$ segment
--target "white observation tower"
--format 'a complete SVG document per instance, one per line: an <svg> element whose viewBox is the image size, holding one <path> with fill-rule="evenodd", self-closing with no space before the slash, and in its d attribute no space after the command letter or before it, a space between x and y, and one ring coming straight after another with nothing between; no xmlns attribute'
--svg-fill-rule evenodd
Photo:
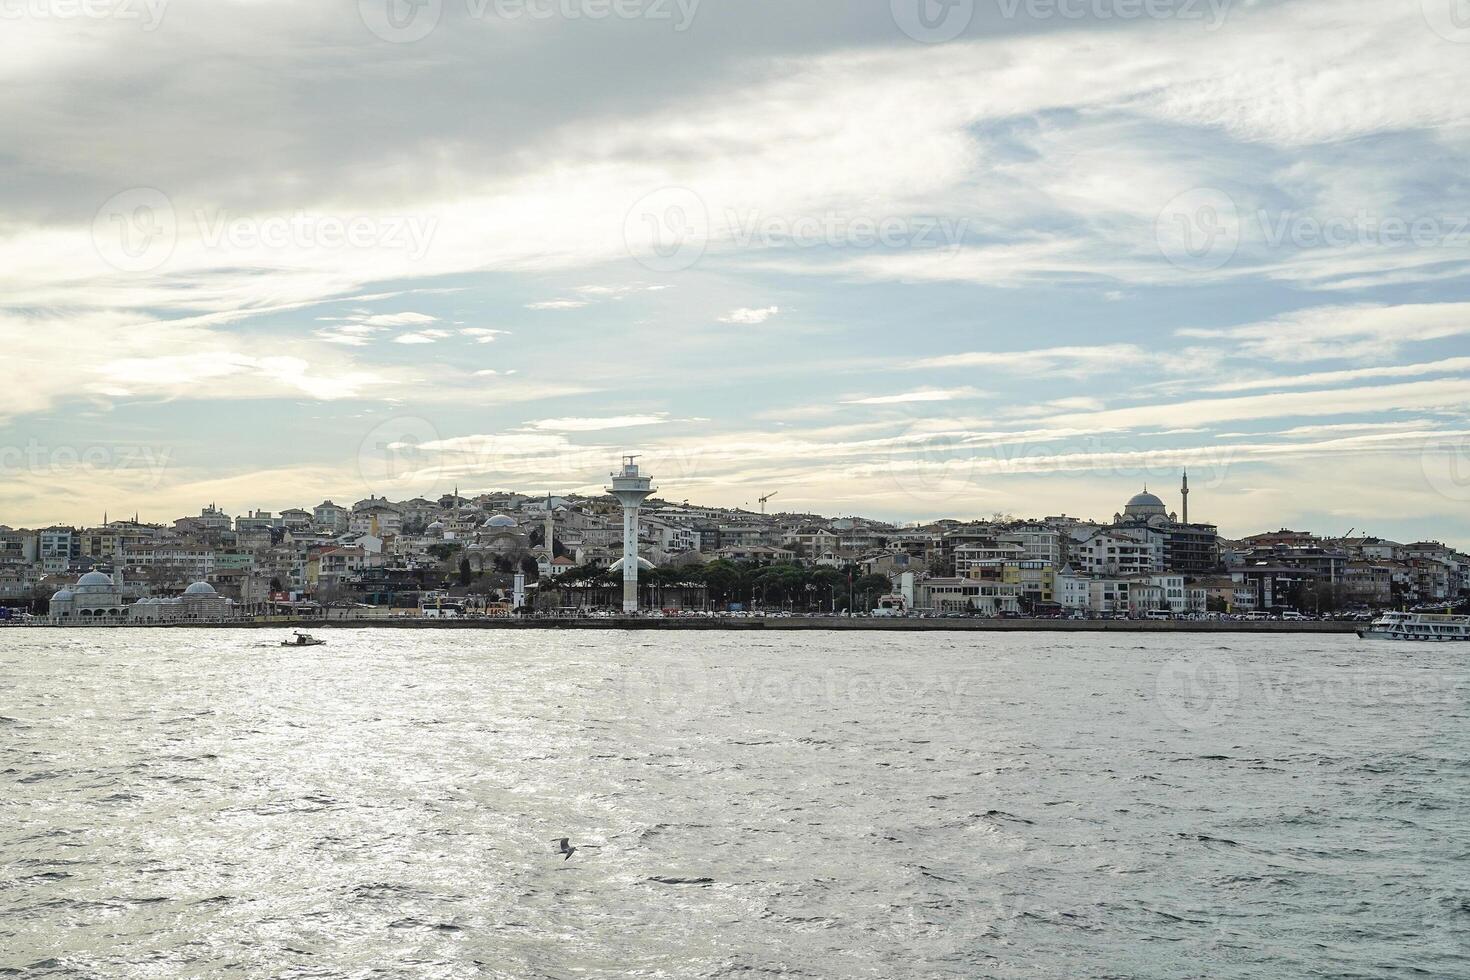
<svg viewBox="0 0 1470 980"><path fill-rule="evenodd" d="M638 536L639 510L644 500L654 492L650 477L641 475L636 455L624 456L621 471L613 474L609 491L623 506L623 612L636 613L639 608L638 577L639 571Z"/></svg>

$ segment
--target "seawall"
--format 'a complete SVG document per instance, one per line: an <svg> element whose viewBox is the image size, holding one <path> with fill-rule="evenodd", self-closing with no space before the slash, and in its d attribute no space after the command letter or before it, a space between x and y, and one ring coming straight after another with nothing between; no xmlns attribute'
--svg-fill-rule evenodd
<svg viewBox="0 0 1470 980"><path fill-rule="evenodd" d="M1064 632L1301 634L1352 634L1363 625L1347 622L1043 620L829 618L748 618L710 619L692 617L659 619L646 618L442 620L408 619L282 621L246 624L193 624L152 628L195 629L240 628L319 631L342 629L541 630L778 631L979 632Z"/></svg>

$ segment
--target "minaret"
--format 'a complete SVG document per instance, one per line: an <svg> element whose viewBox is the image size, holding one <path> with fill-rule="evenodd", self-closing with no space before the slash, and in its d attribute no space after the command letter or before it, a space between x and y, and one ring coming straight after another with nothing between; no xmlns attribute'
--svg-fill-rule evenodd
<svg viewBox="0 0 1470 980"><path fill-rule="evenodd" d="M551 563L555 556L554 551L554 517L551 492L548 490L544 530L544 545L547 554L548 568L551 568Z"/></svg>
<svg viewBox="0 0 1470 980"><path fill-rule="evenodd" d="M624 516L623 580L624 584L623 609L625 613L637 613L639 606L638 583L639 564L638 547L638 515L642 502L654 492L650 477L641 475L637 462L638 456L624 456L621 471L612 475L612 486L606 490L622 504Z"/></svg>
<svg viewBox="0 0 1470 980"><path fill-rule="evenodd" d="M1189 492L1187 469L1183 471L1183 480L1181 492L1182 498L1182 523L1187 525L1189 522L1188 502Z"/></svg>

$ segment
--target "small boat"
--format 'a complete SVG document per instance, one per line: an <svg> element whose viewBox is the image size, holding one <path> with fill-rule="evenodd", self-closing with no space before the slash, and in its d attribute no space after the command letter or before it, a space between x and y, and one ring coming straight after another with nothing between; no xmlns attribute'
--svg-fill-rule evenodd
<svg viewBox="0 0 1470 980"><path fill-rule="evenodd" d="M1438 615L1419 612L1389 612L1376 619L1368 628L1357 631L1360 638L1432 642L1470 641L1470 616Z"/></svg>
<svg viewBox="0 0 1470 980"><path fill-rule="evenodd" d="M325 645L326 641L314 637L309 634L297 632L293 634L293 638L281 642L282 647L304 647Z"/></svg>

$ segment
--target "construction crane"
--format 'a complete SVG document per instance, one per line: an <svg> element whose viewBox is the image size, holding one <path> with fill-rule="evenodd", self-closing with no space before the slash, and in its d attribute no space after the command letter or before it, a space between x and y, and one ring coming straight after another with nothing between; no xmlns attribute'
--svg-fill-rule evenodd
<svg viewBox="0 0 1470 980"><path fill-rule="evenodd" d="M758 498L761 509L762 516L766 514L766 506L769 501L779 494L779 490Z"/></svg>

